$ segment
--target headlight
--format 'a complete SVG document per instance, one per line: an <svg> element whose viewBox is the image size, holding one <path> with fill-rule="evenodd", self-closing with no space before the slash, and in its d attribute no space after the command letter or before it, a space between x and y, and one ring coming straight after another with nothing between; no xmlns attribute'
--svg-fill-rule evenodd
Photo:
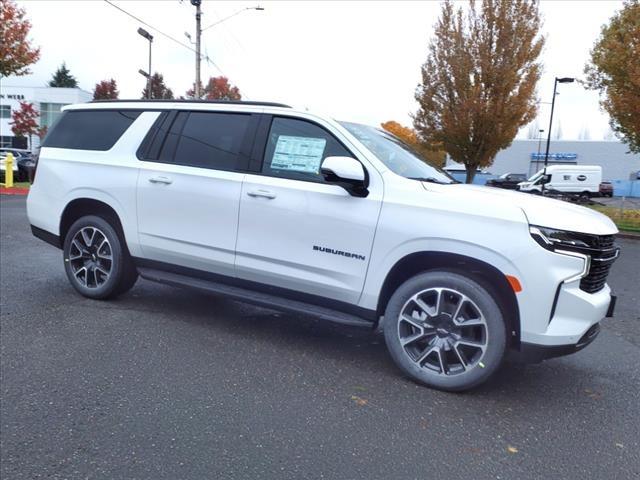
<svg viewBox="0 0 640 480"><path fill-rule="evenodd" d="M530 233L534 240L544 248L551 250L570 248L571 249L588 249L592 246L589 240L590 235L567 231L544 227L536 226L531 225L530 228Z"/></svg>
<svg viewBox="0 0 640 480"><path fill-rule="evenodd" d="M537 226L530 226L530 233L534 240L545 249L553 251L559 254L566 255L582 259L584 263L582 269L578 274L564 280L565 282L569 282L583 278L589 273L591 265L591 244L588 238L593 236L573 232Z"/></svg>

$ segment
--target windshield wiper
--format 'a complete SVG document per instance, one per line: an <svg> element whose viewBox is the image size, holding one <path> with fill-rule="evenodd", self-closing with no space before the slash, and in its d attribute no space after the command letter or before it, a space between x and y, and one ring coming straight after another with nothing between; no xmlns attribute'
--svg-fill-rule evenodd
<svg viewBox="0 0 640 480"><path fill-rule="evenodd" d="M454 182L444 182L437 179L433 177L406 177L409 179L425 182L431 183L442 184L449 184Z"/></svg>

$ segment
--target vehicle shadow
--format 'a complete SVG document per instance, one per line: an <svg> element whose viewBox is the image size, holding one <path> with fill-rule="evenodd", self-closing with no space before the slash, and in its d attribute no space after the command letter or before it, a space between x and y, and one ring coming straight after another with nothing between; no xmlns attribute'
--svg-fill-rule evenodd
<svg viewBox="0 0 640 480"><path fill-rule="evenodd" d="M140 282L131 292L104 307L155 312L172 321L200 325L226 336L250 337L252 342L264 344L266 348L282 348L293 354L312 355L320 361L328 360L349 366L356 365L358 374L372 374L389 382L390 388L399 383L418 384L403 375L393 362L387 352L383 336L371 330L340 325L298 314L279 312L243 303L216 295ZM588 367L567 359L553 359L539 364L529 365L506 362L488 382L462 396L468 399L496 399L505 404L515 401L528 404L536 411L554 398L566 398L567 391L575 390L577 396L587 398L594 381L594 372ZM452 394L425 389L426 392L447 396Z"/></svg>

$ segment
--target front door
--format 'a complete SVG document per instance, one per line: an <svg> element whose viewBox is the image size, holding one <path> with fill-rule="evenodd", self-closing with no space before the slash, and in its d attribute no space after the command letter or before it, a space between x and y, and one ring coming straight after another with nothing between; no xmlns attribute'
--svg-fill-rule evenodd
<svg viewBox="0 0 640 480"><path fill-rule="evenodd" d="M236 270L238 277L266 285L350 303L357 303L363 287L382 199L381 181L374 169L365 166L374 180L368 196L364 198L354 197L338 186L325 183L318 171L322 160L329 156L356 156L325 127L309 121L285 117L273 117L265 145L261 172L248 173L242 185L238 239L236 251Z"/></svg>

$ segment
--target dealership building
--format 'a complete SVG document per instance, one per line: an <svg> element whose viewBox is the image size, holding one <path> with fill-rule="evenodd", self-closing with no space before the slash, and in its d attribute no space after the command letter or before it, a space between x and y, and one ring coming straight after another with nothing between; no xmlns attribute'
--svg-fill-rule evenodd
<svg viewBox="0 0 640 480"><path fill-rule="evenodd" d="M602 167L603 179L611 181L635 179L640 167L640 155L629 153L629 146L618 141L601 141L581 140L577 141L553 140L550 145L548 165L596 165ZM525 174L529 177L544 167L545 147L545 141L531 140L514 140L511 146L499 152L491 166L483 170L490 174L491 178L507 173L520 173ZM459 165L448 158L446 166L450 168Z"/></svg>
<svg viewBox="0 0 640 480"><path fill-rule="evenodd" d="M4 85L0 86L0 147L29 148L28 139L13 136L10 125L12 113L20 108L20 102L26 102L34 104L35 109L40 113L39 126L48 127L57 119L63 106L76 103L84 103L92 100L92 94L79 88L30 87ZM39 137L35 134L32 139L33 143L32 148L39 146Z"/></svg>

